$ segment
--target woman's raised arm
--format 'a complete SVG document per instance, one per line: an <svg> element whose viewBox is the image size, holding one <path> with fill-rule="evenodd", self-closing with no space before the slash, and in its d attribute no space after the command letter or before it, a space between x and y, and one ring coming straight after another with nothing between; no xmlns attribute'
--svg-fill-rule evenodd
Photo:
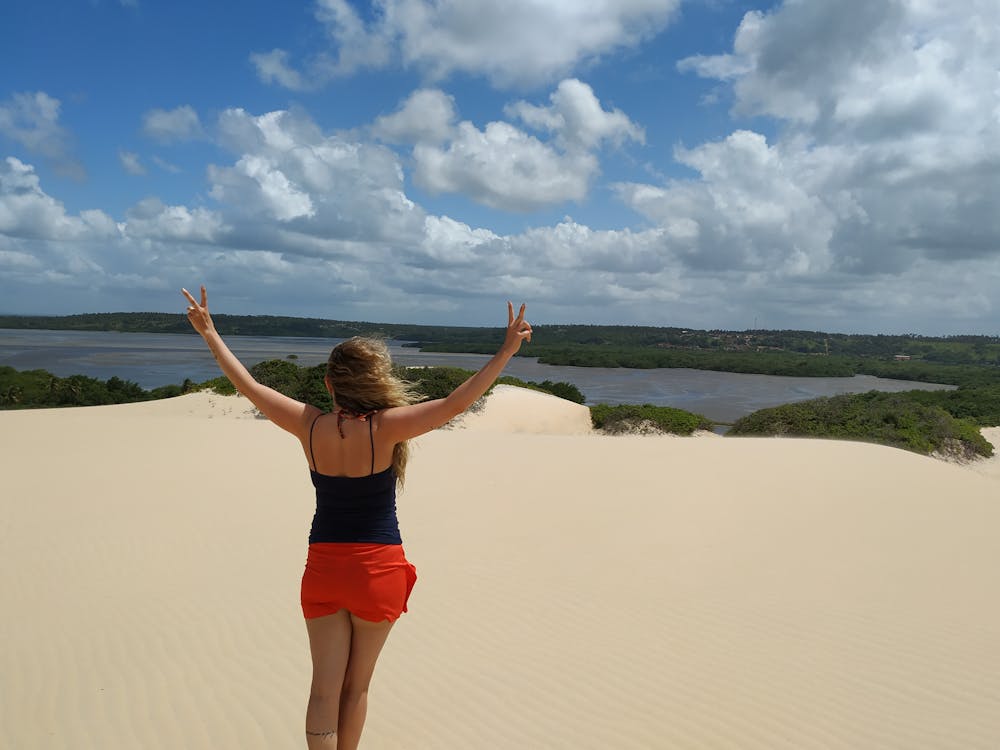
<svg viewBox="0 0 1000 750"><path fill-rule="evenodd" d="M524 341L530 342L532 330L529 322L525 320L525 304L521 305L519 313L515 318L512 302L508 302L508 324L504 341L499 351L478 371L446 397L413 405L390 408L381 413L378 424L379 431L392 442L400 442L423 434L444 424L467 409L480 398L499 376L509 360L519 349Z"/></svg>
<svg viewBox="0 0 1000 750"><path fill-rule="evenodd" d="M208 310L206 287L202 284L200 304L185 288L182 292L189 302L187 313L188 320L205 341L222 371L230 380L238 391L248 398L268 419L281 428L301 438L305 434L312 419L320 411L311 405L302 403L256 381L245 367L231 351L216 330Z"/></svg>

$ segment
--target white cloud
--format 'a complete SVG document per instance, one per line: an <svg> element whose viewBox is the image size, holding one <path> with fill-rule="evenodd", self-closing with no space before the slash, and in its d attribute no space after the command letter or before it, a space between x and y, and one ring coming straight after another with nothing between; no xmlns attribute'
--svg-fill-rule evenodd
<svg viewBox="0 0 1000 750"><path fill-rule="evenodd" d="M466 265L483 261L488 248L501 239L496 234L486 229L473 229L467 225L445 216L427 216L425 220L424 235L420 243L420 247L423 257L436 264L441 263Z"/></svg>
<svg viewBox="0 0 1000 750"><path fill-rule="evenodd" d="M598 166L597 159L590 153L562 154L535 138L504 122L490 122L482 132L468 121L459 124L456 134L445 148L424 144L415 145L413 152L416 169L415 180L423 187L434 192L452 192L461 193L488 206L509 211L530 211L541 207L584 198L592 175L596 173Z"/></svg>
<svg viewBox="0 0 1000 750"><path fill-rule="evenodd" d="M556 134L558 144L565 149L578 148L593 149L606 140L619 144L626 140L644 142L645 138L643 130L629 119L621 110L605 111L590 86L576 79L568 79L561 82L554 93L550 96L551 106L543 107L520 101L506 108L508 116L518 117L526 124L537 129L548 130Z"/></svg>
<svg viewBox="0 0 1000 750"><path fill-rule="evenodd" d="M663 231L658 229L635 232L629 229L596 231L567 217L556 226L531 229L511 239L512 248L520 256L533 258L533 263L556 273L578 272L630 276L634 274L659 274L669 267L672 255L663 240Z"/></svg>
<svg viewBox="0 0 1000 750"><path fill-rule="evenodd" d="M676 159L700 173L700 180L679 181L664 188L642 185L621 185L618 192L630 205L662 227L677 255L693 269L753 271L773 275L823 274L831 265L829 249L837 214L810 187L801 173L802 165L787 157L776 147L769 147L762 135L739 130L722 142L706 144L693 150L678 149Z"/></svg>
<svg viewBox="0 0 1000 750"><path fill-rule="evenodd" d="M379 138L385 141L395 143L418 143L439 144L449 139L453 133L456 114L453 98L438 89L419 89L411 94L394 114L377 117L373 127L373 133Z"/></svg>
<svg viewBox="0 0 1000 750"><path fill-rule="evenodd" d="M27 252L16 250L12 250L2 249L2 244L0 244L0 269L6 274L31 273L32 275L45 269L41 259Z"/></svg>
<svg viewBox="0 0 1000 750"><path fill-rule="evenodd" d="M268 159L253 155L247 155L240 159L232 169L212 169L211 176L214 183L211 195L218 200L233 202L234 194L253 195L257 198L257 205L278 221L289 221L297 218L315 216L315 210L310 196L291 181L277 164Z"/></svg>
<svg viewBox="0 0 1000 750"><path fill-rule="evenodd" d="M680 0L594 0L590 2L539 3L535 0L509 0L503 4L488 0L377 0L372 21L365 21L346 0L316 0L316 16L330 35L333 51L310 60L302 74L290 69L285 50L254 54L252 58L262 79L296 89L318 87L335 77L349 75L361 69L383 68L395 63L419 70L432 80L440 80L455 72L483 75L499 86L536 85L552 80L605 55L636 46L661 32L675 15Z"/></svg>
<svg viewBox="0 0 1000 750"><path fill-rule="evenodd" d="M461 193L475 201L497 209L521 212L583 199L599 169L599 161L593 152L605 142L619 144L626 140L644 140L644 132L619 110L605 111L590 86L573 78L562 82L550 97L550 106L539 106L520 101L505 108L509 117L517 117L531 127L551 134L551 141L544 141L504 121L489 122L482 130L467 120L455 124L457 116L452 98L437 89L415 91L395 113L377 118L372 131L387 141L413 144L414 181L433 193Z"/></svg>
<svg viewBox="0 0 1000 750"><path fill-rule="evenodd" d="M347 0L316 0L316 17L325 26L338 52L337 57L321 56L314 64L315 75L320 78L346 75L365 68L378 68L387 65L392 55L391 49L394 33L391 18L396 9L393 0L375 2L376 13L381 12L382 22L368 27Z"/></svg>
<svg viewBox="0 0 1000 750"><path fill-rule="evenodd" d="M116 236L115 223L103 212L95 210L83 211L77 216L68 215L63 204L46 194L41 188L39 179L32 166L12 157L8 157L0 163L0 234L16 237L67 240L98 239Z"/></svg>
<svg viewBox="0 0 1000 750"><path fill-rule="evenodd" d="M150 159L161 169L172 174L177 174L182 171L179 167L155 155Z"/></svg>
<svg viewBox="0 0 1000 750"><path fill-rule="evenodd" d="M346 251L337 242L381 242L416 236L423 230L424 213L407 198L403 189L403 173L397 157L389 149L323 133L310 119L300 112L278 111L256 116L234 108L223 113L219 119L220 144L239 155L236 163L229 167L212 165L209 169L212 196L224 204L226 214L238 217L243 225L275 221L286 226L271 225L269 231L281 230L283 241L308 254Z"/></svg>
<svg viewBox="0 0 1000 750"><path fill-rule="evenodd" d="M734 55L724 54L711 56L697 55L685 58L678 62L677 67L681 72L693 72L703 77L727 81L734 79L751 72L752 64L748 61L741 59Z"/></svg>
<svg viewBox="0 0 1000 750"><path fill-rule="evenodd" d="M952 5L913 0L873 3L862 0L847 0L837 3L785 2L769 13L754 11L746 14L736 34L732 53L712 57L699 56L680 62L680 66L708 77L733 80L738 113L771 116L822 132L828 137L852 137L889 136L927 130L956 132L954 127L967 113L979 118L994 100L986 92L995 94L997 65L1000 60L1000 6L992 0L967 0L959 13Z"/></svg>
<svg viewBox="0 0 1000 750"><path fill-rule="evenodd" d="M723 140L676 151L676 160L698 172L698 179L674 180L662 185L621 185L618 192L625 202L666 232L670 245L690 272L745 273L745 281L801 307L819 289L826 299L847 305L866 299L863 290L879 289L878 301L888 310L922 304L902 291L902 282L926 295L929 289L915 269L940 280L965 275L957 264L1000 257L1000 216L995 199L996 175L1000 173L1000 126L995 115L1000 97L1000 4L973 0L957 14L951 6L908 0L885 3L805 3L788 1L768 13L754 11L744 16L730 54L682 60L681 68L732 83L737 113L776 118L781 126L771 145L760 135L739 130Z"/></svg>
<svg viewBox="0 0 1000 750"><path fill-rule="evenodd" d="M204 132L197 113L190 105L183 105L171 110L153 109L146 112L143 116L143 132L148 136L160 142L170 142L196 139L203 137Z"/></svg>
<svg viewBox="0 0 1000 750"><path fill-rule="evenodd" d="M189 209L183 206L168 206L156 198L148 198L141 201L130 209L127 214L127 219L122 228L126 239L148 239L200 243L212 243L217 241L227 229L218 213L202 208Z"/></svg>
<svg viewBox="0 0 1000 750"><path fill-rule="evenodd" d="M118 155L123 168L128 173L134 175L145 175L147 171L142 164L138 154L123 150L119 150Z"/></svg>
<svg viewBox="0 0 1000 750"><path fill-rule="evenodd" d="M266 53L254 53L249 57L257 70L258 76L264 83L276 84L295 91L301 91L311 87L305 81L302 75L291 67L288 63L288 53L280 49L275 49Z"/></svg>
<svg viewBox="0 0 1000 750"><path fill-rule="evenodd" d="M59 172L76 179L82 179L85 175L84 167L72 156L72 137L68 130L59 124L61 101L39 90L34 93L15 93L7 100L0 103L0 134L18 143L32 153L38 154L50 160Z"/></svg>

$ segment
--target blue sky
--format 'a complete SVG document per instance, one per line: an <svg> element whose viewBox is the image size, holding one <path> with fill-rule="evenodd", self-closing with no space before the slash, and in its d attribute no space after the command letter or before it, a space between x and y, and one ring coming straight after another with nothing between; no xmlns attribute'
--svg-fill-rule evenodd
<svg viewBox="0 0 1000 750"><path fill-rule="evenodd" d="M509 0L413 0L211 3L104 0L58 2L19 0L0 8L0 177L0 312L24 314L183 309L177 288L207 283L214 311L477 325L502 323L505 299L525 300L538 323L590 322L733 328L759 327L932 334L996 332L1000 318L1000 6L993 0L941 1L781 0L769 3L729 0Z"/></svg>

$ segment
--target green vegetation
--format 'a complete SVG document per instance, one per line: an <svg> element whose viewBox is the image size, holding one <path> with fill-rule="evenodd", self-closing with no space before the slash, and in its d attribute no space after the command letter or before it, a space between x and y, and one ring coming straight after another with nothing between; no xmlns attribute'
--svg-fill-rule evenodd
<svg viewBox="0 0 1000 750"><path fill-rule="evenodd" d="M193 386L192 390L210 390L221 395L234 395L238 392L235 387L229 379L225 376L218 376L218 377L208 380Z"/></svg>
<svg viewBox="0 0 1000 750"><path fill-rule="evenodd" d="M873 391L866 393L821 398L760 410L738 420L727 435L748 435L807 436L868 441L897 447L924 454L938 453L943 455L967 458L992 455L994 449L981 435L974 420L956 418L939 406L913 400L911 392L890 394Z"/></svg>
<svg viewBox="0 0 1000 750"><path fill-rule="evenodd" d="M168 386L147 391L134 382L114 377L104 381L81 375L73 375L63 379L43 370L19 371L3 365L0 369L0 409L101 405L128 403L172 396L185 392L185 386Z"/></svg>
<svg viewBox="0 0 1000 750"><path fill-rule="evenodd" d="M147 391L135 383L114 377L106 381L79 375L61 378L44 370L18 371L10 367L0 367L0 409L9 409L99 405L138 402L172 397L197 390L212 390L223 395L233 395L237 391L227 377L220 376L201 383L185 380L181 385L168 385ZM303 367L287 360L274 359L258 363L249 369L255 380L295 399L326 409L330 407L330 398L324 383L325 365ZM403 368L399 372L403 378L414 383L427 399L444 397L474 373L469 370L445 367ZM572 384L560 382L532 383L509 377L503 377L496 381L547 392L582 404L585 396Z"/></svg>
<svg viewBox="0 0 1000 750"><path fill-rule="evenodd" d="M592 424L596 428L611 434L630 434L640 432L658 432L682 435L690 435L696 430L712 430L712 423L706 417L678 409L647 404L640 405L615 405L599 404L590 407Z"/></svg>
<svg viewBox="0 0 1000 750"><path fill-rule="evenodd" d="M915 402L929 406L935 406L943 409L956 418L970 420L981 426L993 426L1000 425L1000 386L987 386L985 387L964 387L950 391L910 391L900 394Z"/></svg>
<svg viewBox="0 0 1000 750"><path fill-rule="evenodd" d="M412 367L410 368L401 368L396 372L402 379L416 384L427 399L444 398L472 375L475 371L454 367ZM525 381L511 376L501 376L495 383L521 387L548 393L573 402L583 404L586 400L584 395L574 384L563 382L555 382L548 380L540 382Z"/></svg>

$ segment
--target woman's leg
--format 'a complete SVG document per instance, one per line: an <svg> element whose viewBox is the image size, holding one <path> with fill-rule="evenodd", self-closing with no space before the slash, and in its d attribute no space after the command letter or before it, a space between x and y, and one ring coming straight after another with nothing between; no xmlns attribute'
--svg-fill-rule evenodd
<svg viewBox="0 0 1000 750"><path fill-rule="evenodd" d="M306 620L312 658L313 672L310 695L306 715L306 737L309 750L332 750L346 746L338 744L338 727L341 692L351 651L352 630L351 619L348 611L342 609L334 614Z"/></svg>
<svg viewBox="0 0 1000 750"><path fill-rule="evenodd" d="M338 732L339 740L338 750L356 750L359 744L367 712L367 695L377 659L386 640L393 623L388 621L372 622L361 619L351 614L351 621L353 631L348 662L340 697Z"/></svg>

